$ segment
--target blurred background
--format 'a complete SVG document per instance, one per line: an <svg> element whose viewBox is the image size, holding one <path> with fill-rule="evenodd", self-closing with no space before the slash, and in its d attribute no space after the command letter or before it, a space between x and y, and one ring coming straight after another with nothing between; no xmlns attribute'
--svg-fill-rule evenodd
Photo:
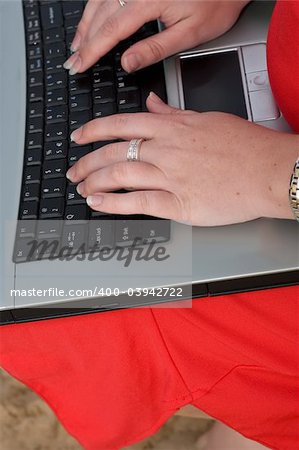
<svg viewBox="0 0 299 450"><path fill-rule="evenodd" d="M50 408L33 392L0 369L0 450L82 450L81 446L65 431ZM196 450L196 443L201 434L210 427L213 421L204 419L174 416L154 435L137 444L123 449L124 450Z"/></svg>

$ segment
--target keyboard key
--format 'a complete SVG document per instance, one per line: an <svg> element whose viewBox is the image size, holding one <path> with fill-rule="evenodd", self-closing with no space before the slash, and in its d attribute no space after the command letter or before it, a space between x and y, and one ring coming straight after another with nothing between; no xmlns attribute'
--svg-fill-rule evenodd
<svg viewBox="0 0 299 450"><path fill-rule="evenodd" d="M65 57L63 56L58 56L60 57L51 58L47 58L45 61L45 69L47 74L52 73L63 71L65 70L63 67L63 65L65 61Z"/></svg>
<svg viewBox="0 0 299 450"><path fill-rule="evenodd" d="M39 220L38 223L36 233L37 240L38 239L60 238L60 237L62 233L62 228L63 222L59 220Z"/></svg>
<svg viewBox="0 0 299 450"><path fill-rule="evenodd" d="M94 69L93 72L93 83L94 87L98 87L108 85L112 85L114 82L114 74L112 69Z"/></svg>
<svg viewBox="0 0 299 450"><path fill-rule="evenodd" d="M20 220L19 222L18 220L17 232L17 236L20 238L31 238L31 239L35 237L36 221L37 220Z"/></svg>
<svg viewBox="0 0 299 450"><path fill-rule="evenodd" d="M42 199L40 203L40 217L41 219L50 218L61 218L63 217L64 207L64 199L62 198L54 198L52 199Z"/></svg>
<svg viewBox="0 0 299 450"><path fill-rule="evenodd" d="M55 160L45 161L44 165L43 166L43 177L44 179L57 178L65 177L66 169L66 161L63 159L59 159Z"/></svg>
<svg viewBox="0 0 299 450"><path fill-rule="evenodd" d="M34 260L34 257L33 259L29 258L29 254L30 256L32 252L32 238L25 238L23 239L19 239L15 242L14 253L14 257L13 259L16 263Z"/></svg>
<svg viewBox="0 0 299 450"><path fill-rule="evenodd" d="M93 110L93 117L96 118L105 117L116 113L117 111L116 103L97 103L99 104L95 104Z"/></svg>
<svg viewBox="0 0 299 450"><path fill-rule="evenodd" d="M139 107L141 103L140 100L140 93L139 89L133 88L130 89L124 90L119 90L118 93L118 106L120 113L123 108Z"/></svg>
<svg viewBox="0 0 299 450"><path fill-rule="evenodd" d="M85 202L85 204L81 204L67 205L65 211L65 215L64 217L66 222L64 223L67 224L71 221L84 221L88 220L89 216L89 211L88 207Z"/></svg>
<svg viewBox="0 0 299 450"><path fill-rule="evenodd" d="M121 75L117 77L117 89L125 89L133 87L137 88L138 84L137 83L137 79L135 75L129 74L125 74L127 75Z"/></svg>
<svg viewBox="0 0 299 450"><path fill-rule="evenodd" d="M27 122L27 128L30 134L31 133L42 132L43 130L43 118L41 117L37 117L33 118L29 118Z"/></svg>
<svg viewBox="0 0 299 450"><path fill-rule="evenodd" d="M115 100L115 91L114 86L105 86L103 87L95 87L93 93L94 103L101 103L114 102Z"/></svg>
<svg viewBox="0 0 299 450"><path fill-rule="evenodd" d="M65 18L65 30L67 34L70 33L74 33L76 30L78 24L79 24L81 17L79 16L74 16L76 17L71 17Z"/></svg>
<svg viewBox="0 0 299 450"><path fill-rule="evenodd" d="M42 182L41 193L42 198L46 198L63 197L65 196L65 190L66 180L62 178L59 178L55 179L45 180Z"/></svg>
<svg viewBox="0 0 299 450"><path fill-rule="evenodd" d="M98 141L93 143L92 146L93 150L94 150L104 147L106 145L108 145L114 142L113 140L107 140L105 141Z"/></svg>
<svg viewBox="0 0 299 450"><path fill-rule="evenodd" d="M115 241L115 222L113 221L113 217L109 216L97 216L95 220L89 221L89 233L88 248L91 250L98 251L104 248L102 247L109 248L113 248Z"/></svg>
<svg viewBox="0 0 299 450"><path fill-rule="evenodd" d="M24 12L25 12L25 16L27 19L31 19L38 18L39 16L39 9L37 4L32 4L34 5L25 5Z"/></svg>
<svg viewBox="0 0 299 450"><path fill-rule="evenodd" d="M66 52L66 47L64 43L62 42L53 42L55 43L46 44L45 47L45 57L49 59L50 58L61 56L64 56L65 58Z"/></svg>
<svg viewBox="0 0 299 450"><path fill-rule="evenodd" d="M83 94L91 92L92 85L91 84L91 80L88 74L84 73L82 74L77 74L73 76L70 76L69 81L69 90L71 94L71 95L78 94Z"/></svg>
<svg viewBox="0 0 299 450"><path fill-rule="evenodd" d="M64 40L64 28L60 27L62 28L55 28L44 30L43 29L43 34L44 42L47 44L55 42L60 42Z"/></svg>
<svg viewBox="0 0 299 450"><path fill-rule="evenodd" d="M170 240L170 221L167 220L157 219L154 217L144 216L144 220L142 222L142 235L144 243L148 244L154 241L157 242L164 242Z"/></svg>
<svg viewBox="0 0 299 450"><path fill-rule="evenodd" d="M25 24L26 24L27 31L30 32L35 31L39 31L40 29L40 21L38 17L32 18L32 17L27 19Z"/></svg>
<svg viewBox="0 0 299 450"><path fill-rule="evenodd" d="M63 140L67 139L68 135L68 128L66 122L62 122L60 123L48 124L46 125L45 134L45 140L46 142L58 140Z"/></svg>
<svg viewBox="0 0 299 450"><path fill-rule="evenodd" d="M27 33L27 41L28 45L35 45L41 42L41 32L39 31L34 31Z"/></svg>
<svg viewBox="0 0 299 450"><path fill-rule="evenodd" d="M34 117L43 117L43 104L42 102L39 102L35 103L28 105L29 107L28 115L33 118Z"/></svg>
<svg viewBox="0 0 299 450"><path fill-rule="evenodd" d="M42 71L43 67L43 62L42 58L36 58L29 61L29 66L28 68L30 73L38 71Z"/></svg>
<svg viewBox="0 0 299 450"><path fill-rule="evenodd" d="M48 106L52 106L66 104L67 102L67 91L63 89L54 89L56 90L47 91L47 96L46 94L47 100L47 104Z"/></svg>
<svg viewBox="0 0 299 450"><path fill-rule="evenodd" d="M114 57L112 52L111 52L100 58L100 59L93 67L94 70L108 68L112 69L114 66Z"/></svg>
<svg viewBox="0 0 299 450"><path fill-rule="evenodd" d="M29 202L24 202L21 206L20 211L21 215L21 219L37 219L38 209L38 201L27 201Z"/></svg>
<svg viewBox="0 0 299 450"><path fill-rule="evenodd" d="M29 87L39 86L43 86L43 72L41 71L36 71L38 72L30 73L28 79Z"/></svg>
<svg viewBox="0 0 299 450"><path fill-rule="evenodd" d="M43 140L43 134L41 133L36 133L29 135L26 142L26 148L30 149L31 148L42 148Z"/></svg>
<svg viewBox="0 0 299 450"><path fill-rule="evenodd" d="M49 123L53 123L66 122L68 117L67 105L59 105L57 106L51 106L46 108L46 122Z"/></svg>
<svg viewBox="0 0 299 450"><path fill-rule="evenodd" d="M70 249L74 250L74 253L80 249L85 253L87 250L87 226L84 224L78 224L71 222L66 226L64 227L61 242L61 247L62 247L60 255L64 255L63 249L69 250ZM67 254L70 252L68 250Z"/></svg>
<svg viewBox="0 0 299 450"><path fill-rule="evenodd" d="M28 55L30 59L38 58L42 58L43 55L42 48L40 45L36 45L34 46L30 46L28 50Z"/></svg>
<svg viewBox="0 0 299 450"><path fill-rule="evenodd" d="M44 146L44 158L45 160L58 159L66 158L67 156L67 141L55 141L53 142L46 142Z"/></svg>
<svg viewBox="0 0 299 450"><path fill-rule="evenodd" d="M27 149L25 155L25 165L27 166L40 165L42 162L42 149L40 148L35 148L33 149Z"/></svg>
<svg viewBox="0 0 299 450"><path fill-rule="evenodd" d="M44 94L42 86L33 86L35 87L30 87L28 95L30 103L31 102L38 102L43 100L43 94Z"/></svg>
<svg viewBox="0 0 299 450"><path fill-rule="evenodd" d="M29 166L25 168L24 177L24 182L27 184L35 183L39 183L40 182L41 168L40 166Z"/></svg>
<svg viewBox="0 0 299 450"><path fill-rule="evenodd" d="M92 107L91 99L90 95L86 94L81 94L79 95L72 95L70 98L70 104L69 106L71 111L80 111L84 110L89 109Z"/></svg>
<svg viewBox="0 0 299 450"><path fill-rule="evenodd" d="M115 222L115 241L117 246L125 246L132 245L135 239L142 240L142 221L138 219L137 221L132 218L125 220L118 218Z"/></svg>
<svg viewBox="0 0 299 450"><path fill-rule="evenodd" d="M31 183L33 184L29 184L25 185L23 190L22 197L24 202L33 200L38 201L39 199L39 197L40 183Z"/></svg>
<svg viewBox="0 0 299 450"><path fill-rule="evenodd" d="M46 83L46 88L49 89L62 88L66 88L67 84L67 76L66 72L56 72L58 73L53 73L46 75L45 81Z"/></svg>
<svg viewBox="0 0 299 450"><path fill-rule="evenodd" d="M63 18L62 14L61 5L60 3L53 2L51 3L41 4L40 7L42 26L44 30L52 28L61 27L63 24Z"/></svg>
<svg viewBox="0 0 299 450"><path fill-rule="evenodd" d="M70 130L72 131L77 128L86 123L92 119L92 114L90 110L85 110L83 111L76 111L71 113L70 116Z"/></svg>
<svg viewBox="0 0 299 450"><path fill-rule="evenodd" d="M69 150L68 161L69 166L71 166L76 162L82 157L89 153L91 150L92 152L92 148L89 144L89 146L84 146L80 147L80 146L75 147L71 147Z"/></svg>
<svg viewBox="0 0 299 450"><path fill-rule="evenodd" d="M76 185L69 183L67 187L66 200L67 205L78 204L86 204L86 200L82 197L78 193L76 189Z"/></svg>
<svg viewBox="0 0 299 450"><path fill-rule="evenodd" d="M70 1L63 1L62 5L63 9L63 14L65 18L71 17L74 16L81 16L83 12L83 2L81 1L76 0L74 1L68 0Z"/></svg>

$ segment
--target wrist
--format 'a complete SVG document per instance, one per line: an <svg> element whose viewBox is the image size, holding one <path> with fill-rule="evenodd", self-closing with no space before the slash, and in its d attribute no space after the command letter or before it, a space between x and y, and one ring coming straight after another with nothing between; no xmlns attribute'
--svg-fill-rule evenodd
<svg viewBox="0 0 299 450"><path fill-rule="evenodd" d="M290 180L294 169L294 165L298 157L299 151L299 137L294 135L282 135L283 139L275 139L275 148L272 148L272 153L269 160L268 171L269 172L264 174L265 178L265 189L267 193L267 203L265 206L265 212L264 217L287 219L295 219L295 217L291 207L289 194L290 184Z"/></svg>

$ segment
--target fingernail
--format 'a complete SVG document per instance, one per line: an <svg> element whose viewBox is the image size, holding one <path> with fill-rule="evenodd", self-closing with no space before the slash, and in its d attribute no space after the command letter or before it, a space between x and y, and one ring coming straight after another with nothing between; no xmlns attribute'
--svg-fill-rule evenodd
<svg viewBox="0 0 299 450"><path fill-rule="evenodd" d="M72 52L76 52L79 48L81 41L81 36L79 32L77 31L75 36L71 44L70 49Z"/></svg>
<svg viewBox="0 0 299 450"><path fill-rule="evenodd" d="M75 130L71 133L70 138L71 142L75 142L80 139L80 138L82 134L82 127L79 128Z"/></svg>
<svg viewBox="0 0 299 450"><path fill-rule="evenodd" d="M83 184L84 183L79 183L76 188L77 191L79 195L82 195L83 193L83 189L84 191L83 186L84 188Z"/></svg>
<svg viewBox="0 0 299 450"><path fill-rule="evenodd" d="M78 56L76 60L73 64L70 70L69 71L69 75L73 76L74 75L78 73L81 67L81 61L82 63L80 56Z"/></svg>
<svg viewBox="0 0 299 450"><path fill-rule="evenodd" d="M65 64L64 62L63 66L66 70L70 70L73 66L79 56L79 54L77 53L73 53L75 54L71 55L69 59L65 61Z"/></svg>
<svg viewBox="0 0 299 450"><path fill-rule="evenodd" d="M95 195L91 196L88 196L86 200L88 205L88 206L93 207L97 207L101 205L104 197L101 195Z"/></svg>
<svg viewBox="0 0 299 450"><path fill-rule="evenodd" d="M162 104L160 103L164 103L163 102L159 96L152 91L151 91L148 97L148 98L155 103Z"/></svg>
<svg viewBox="0 0 299 450"><path fill-rule="evenodd" d="M129 72L133 72L138 69L141 65L141 61L140 60L139 55L132 53L131 54L124 56L124 66L125 70Z"/></svg>
<svg viewBox="0 0 299 450"><path fill-rule="evenodd" d="M73 170L71 167L66 173L66 178L70 180L71 181L73 181L73 174L74 176L73 171Z"/></svg>

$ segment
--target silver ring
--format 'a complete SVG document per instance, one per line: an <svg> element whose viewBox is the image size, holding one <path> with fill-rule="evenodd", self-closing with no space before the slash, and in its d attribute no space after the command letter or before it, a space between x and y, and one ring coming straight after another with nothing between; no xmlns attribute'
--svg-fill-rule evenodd
<svg viewBox="0 0 299 450"><path fill-rule="evenodd" d="M129 144L127 152L127 161L131 162L134 161L138 161L140 160L139 155L141 145L144 140L145 139L134 139L130 141Z"/></svg>
<svg viewBox="0 0 299 450"><path fill-rule="evenodd" d="M121 7L124 7L126 5L126 1L124 0L118 0Z"/></svg>

